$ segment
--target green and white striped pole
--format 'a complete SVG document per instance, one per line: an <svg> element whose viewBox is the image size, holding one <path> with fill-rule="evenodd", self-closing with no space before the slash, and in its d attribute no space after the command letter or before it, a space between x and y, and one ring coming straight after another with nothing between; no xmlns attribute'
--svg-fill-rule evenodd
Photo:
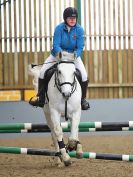
<svg viewBox="0 0 133 177"><path fill-rule="evenodd" d="M79 128L79 132L98 132L113 131L133 131L133 127L117 127L115 128ZM17 130L0 130L0 134L9 133L47 133L51 132L49 128L45 129L33 129L29 130L25 129ZM63 132L70 132L70 128L63 128Z"/></svg>
<svg viewBox="0 0 133 177"><path fill-rule="evenodd" d="M18 154L35 155L52 156L59 156L59 153L57 153L54 151L46 149L39 149L27 148L11 147L2 147L1 145L0 149L0 153ZM117 154L103 153L87 152L83 152L83 158L92 159L99 159L108 160L125 161L133 161L133 155ZM70 152L69 153L70 157L76 158L76 152L74 151Z"/></svg>
<svg viewBox="0 0 133 177"><path fill-rule="evenodd" d="M128 121L130 122L80 122L79 127L80 128L114 128L118 127L116 128L125 127L133 127L133 121ZM34 129L47 129L49 128L47 124L41 124L25 123L1 123L0 126L0 130L18 130L25 129L29 130ZM66 129L70 129L71 127L71 123L69 122L62 122L61 124L62 128Z"/></svg>

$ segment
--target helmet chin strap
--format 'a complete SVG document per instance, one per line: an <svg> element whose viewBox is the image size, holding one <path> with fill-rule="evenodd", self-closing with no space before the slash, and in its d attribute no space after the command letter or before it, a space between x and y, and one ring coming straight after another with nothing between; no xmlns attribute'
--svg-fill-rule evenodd
<svg viewBox="0 0 133 177"><path fill-rule="evenodd" d="M65 25L66 23L67 28L71 28L75 26L76 26L77 22L77 20L74 26L70 26L65 20Z"/></svg>

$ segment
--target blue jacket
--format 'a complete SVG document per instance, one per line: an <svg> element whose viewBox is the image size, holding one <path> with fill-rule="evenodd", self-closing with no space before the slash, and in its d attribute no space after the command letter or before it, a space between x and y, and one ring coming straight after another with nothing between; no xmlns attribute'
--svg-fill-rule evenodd
<svg viewBox="0 0 133 177"><path fill-rule="evenodd" d="M51 51L51 53L54 57L55 56L60 52L63 50L64 50L71 53L74 52L75 52L76 56L77 57L81 56L82 50L83 52L84 44L84 31L82 27L78 24L77 24L73 27L71 28L69 32L68 31L67 27L66 27L65 23L62 23L60 24L55 28L53 40L53 47Z"/></svg>

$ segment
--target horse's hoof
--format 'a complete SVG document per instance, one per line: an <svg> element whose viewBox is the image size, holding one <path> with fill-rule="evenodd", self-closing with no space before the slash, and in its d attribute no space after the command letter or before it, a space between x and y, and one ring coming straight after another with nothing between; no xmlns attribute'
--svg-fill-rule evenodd
<svg viewBox="0 0 133 177"><path fill-rule="evenodd" d="M72 164L70 156L66 153L64 154L62 154L61 159L62 157L62 161L63 161L65 166L70 166Z"/></svg>
<svg viewBox="0 0 133 177"><path fill-rule="evenodd" d="M66 160L68 161L64 161L64 165L66 166L70 166L72 164L71 160Z"/></svg>
<svg viewBox="0 0 133 177"><path fill-rule="evenodd" d="M67 145L66 146L67 150L70 151L78 149L77 148L77 142L79 141L75 140L69 140Z"/></svg>

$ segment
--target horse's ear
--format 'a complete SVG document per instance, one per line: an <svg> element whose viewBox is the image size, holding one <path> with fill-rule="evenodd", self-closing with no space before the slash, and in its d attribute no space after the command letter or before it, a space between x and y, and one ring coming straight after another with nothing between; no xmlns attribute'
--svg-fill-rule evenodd
<svg viewBox="0 0 133 177"><path fill-rule="evenodd" d="M59 59L63 58L62 57L62 52L60 52L59 55Z"/></svg>

